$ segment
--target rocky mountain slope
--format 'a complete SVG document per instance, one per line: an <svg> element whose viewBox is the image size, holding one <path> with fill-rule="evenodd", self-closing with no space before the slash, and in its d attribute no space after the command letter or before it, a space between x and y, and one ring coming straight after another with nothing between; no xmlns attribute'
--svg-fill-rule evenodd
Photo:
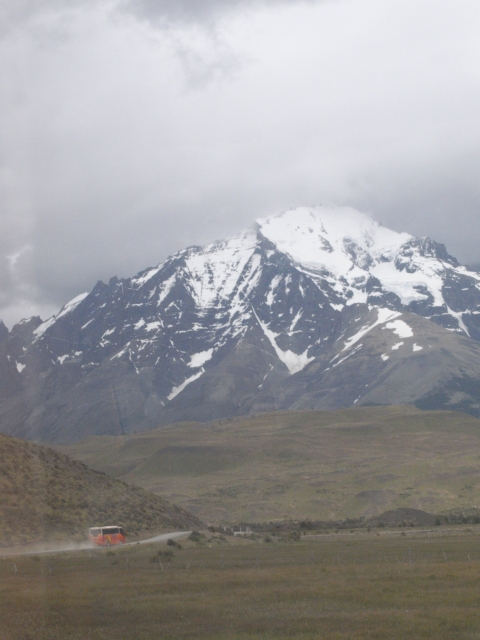
<svg viewBox="0 0 480 640"><path fill-rule="evenodd" d="M171 503L138 487L110 477L89 468L82 463L52 449L0 434L0 546L52 540L87 541L87 527L111 524L118 524L126 527L129 538L142 531L155 532L185 530L201 527L201 522L191 514Z"/></svg>
<svg viewBox="0 0 480 640"><path fill-rule="evenodd" d="M119 434L181 420L207 420L282 408L335 408L357 404L415 403L427 407L461 408L477 415L480 409L480 274L460 265L441 244L386 229L361 212L348 208L321 207L296 209L258 222L255 228L226 241L182 250L162 263L128 279L112 278L108 284L99 281L92 291L74 298L46 323L35 317L21 322L9 332L0 331L0 429L17 436L62 442L74 441L91 434Z"/></svg>

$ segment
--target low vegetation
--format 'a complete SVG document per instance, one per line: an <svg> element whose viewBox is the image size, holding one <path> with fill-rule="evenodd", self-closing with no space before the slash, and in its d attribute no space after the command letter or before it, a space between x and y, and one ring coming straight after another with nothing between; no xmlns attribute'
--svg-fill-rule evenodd
<svg viewBox="0 0 480 640"><path fill-rule="evenodd" d="M194 540L182 540L182 549L153 545L138 545L113 551L97 550L39 556L7 557L0 559L0 640L130 640L135 637L144 640L224 640L275 640L283 638L291 640L377 640L394 639L471 640L479 638L480 620L478 593L480 586L480 530L477 526L457 528L454 534L443 527L406 533L394 530L319 535L283 536L223 537L207 531Z"/></svg>
<svg viewBox="0 0 480 640"><path fill-rule="evenodd" d="M51 449L0 434L0 546L14 545L40 541L64 539L86 541L87 527L105 524L118 524L125 527L130 536L149 531L156 532L186 529L201 526L200 522L190 514L163 499L144 490L90 469L80 462Z"/></svg>
<svg viewBox="0 0 480 640"><path fill-rule="evenodd" d="M480 504L480 420L461 412L423 411L407 406L392 407L362 407L331 412L321 411L305 411L266 413L255 416L204 424L184 423L127 436L92 437L63 450L93 467L162 495L211 523L258 522L291 519L295 520L332 521L375 517L388 510L415 509L446 518L478 517Z"/></svg>

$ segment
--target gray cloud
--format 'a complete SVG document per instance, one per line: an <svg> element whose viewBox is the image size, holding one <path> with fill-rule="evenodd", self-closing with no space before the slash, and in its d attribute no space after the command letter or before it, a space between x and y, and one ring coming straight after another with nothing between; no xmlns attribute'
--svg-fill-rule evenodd
<svg viewBox="0 0 480 640"><path fill-rule="evenodd" d="M480 151L456 154L452 157L440 159L436 162L414 167L408 165L392 167L377 167L365 174L362 185L357 185L356 194L351 200L360 209L373 211L378 219L382 220L384 224L407 231L418 236L429 236L445 244L450 252L464 262L471 264L480 262L480 251L478 243L478 232L480 228L480 188L477 177L480 166Z"/></svg>
<svg viewBox="0 0 480 640"><path fill-rule="evenodd" d="M129 276L189 244L199 244L240 231L259 217L291 207L328 201L358 206L391 227L443 241L464 262L479 261L480 205L480 130L478 124L480 49L478 41L480 6L472 0L462 0L453 7L447 0L410 0L400 3L366 0L335 2L156 3L163 15L170 8L168 29L158 28L161 16L143 4L143 19L137 20L133 12L111 10L113 5L82 0L72 2L6 3L0 11L10 7L9 30L0 41L0 73L3 79L0 108L0 315L10 323L34 312L46 317L71 297L114 275Z"/></svg>
<svg viewBox="0 0 480 640"><path fill-rule="evenodd" d="M169 23L207 23L240 9L253 9L264 6L273 7L282 5L321 2L326 0L205 0L201 1L191 0L120 0L110 3L106 0L17 0L13 3L9 0L0 0L0 23L3 27L0 32L7 32L19 24L43 14L65 13L88 7L103 4L120 11L133 14L138 18L150 21L158 25Z"/></svg>
<svg viewBox="0 0 480 640"><path fill-rule="evenodd" d="M8 0L0 0L0 35L7 35L29 21L43 15L56 15L77 10L83 7L92 5L96 0L15 0L15 3Z"/></svg>
<svg viewBox="0 0 480 640"><path fill-rule="evenodd" d="M173 2L169 0L122 0L120 7L124 10L131 12L141 18L156 22L161 21L186 22L198 22L203 23L240 9L253 9L264 6L273 7L288 4L295 4L313 2L322 0L208 0L200 2L196 0L178 0Z"/></svg>

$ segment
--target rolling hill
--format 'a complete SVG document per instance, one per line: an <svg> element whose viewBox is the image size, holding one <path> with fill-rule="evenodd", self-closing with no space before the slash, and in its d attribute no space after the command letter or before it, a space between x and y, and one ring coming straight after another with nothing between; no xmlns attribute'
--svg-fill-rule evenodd
<svg viewBox="0 0 480 640"><path fill-rule="evenodd" d="M253 417L204 423L181 423L127 436L95 436L62 449L93 467L161 494L195 514L203 520L213 522L262 521L285 518L323 520L376 515L392 509L405 508L421 509L434 514L472 509L480 507L480 420L461 412L423 411L407 406L361 407L330 412L306 411L266 413Z"/></svg>
<svg viewBox="0 0 480 640"><path fill-rule="evenodd" d="M6 436L0 435L0 546L5 546L52 540L67 540L87 541L87 527L109 524L118 524L126 527L129 537L144 532L158 532L190 529L201 525L197 518L162 498L137 487L88 468L85 464L49 448Z"/></svg>

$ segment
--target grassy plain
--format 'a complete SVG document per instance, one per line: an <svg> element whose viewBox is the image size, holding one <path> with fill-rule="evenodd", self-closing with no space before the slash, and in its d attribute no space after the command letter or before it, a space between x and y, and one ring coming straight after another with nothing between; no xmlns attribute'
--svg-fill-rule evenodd
<svg viewBox="0 0 480 640"><path fill-rule="evenodd" d="M423 411L407 406L392 407L362 407L331 412L307 411L268 413L226 421L178 424L128 436L110 437L94 437L62 449L92 467L150 490L191 511L205 521L216 522L262 521L285 518L323 520L376 515L390 509L411 507L437 514L455 510L460 511L480 507L480 420L461 412Z"/></svg>
<svg viewBox="0 0 480 640"><path fill-rule="evenodd" d="M433 532L377 532L307 537L296 543L241 540L209 541L200 546L189 543L170 560L158 556L159 545L135 546L114 551L99 550L38 556L8 557L0 560L0 640L145 640L222 639L365 640L405 639L470 640L480 639L480 527L450 532L440 527Z"/></svg>

